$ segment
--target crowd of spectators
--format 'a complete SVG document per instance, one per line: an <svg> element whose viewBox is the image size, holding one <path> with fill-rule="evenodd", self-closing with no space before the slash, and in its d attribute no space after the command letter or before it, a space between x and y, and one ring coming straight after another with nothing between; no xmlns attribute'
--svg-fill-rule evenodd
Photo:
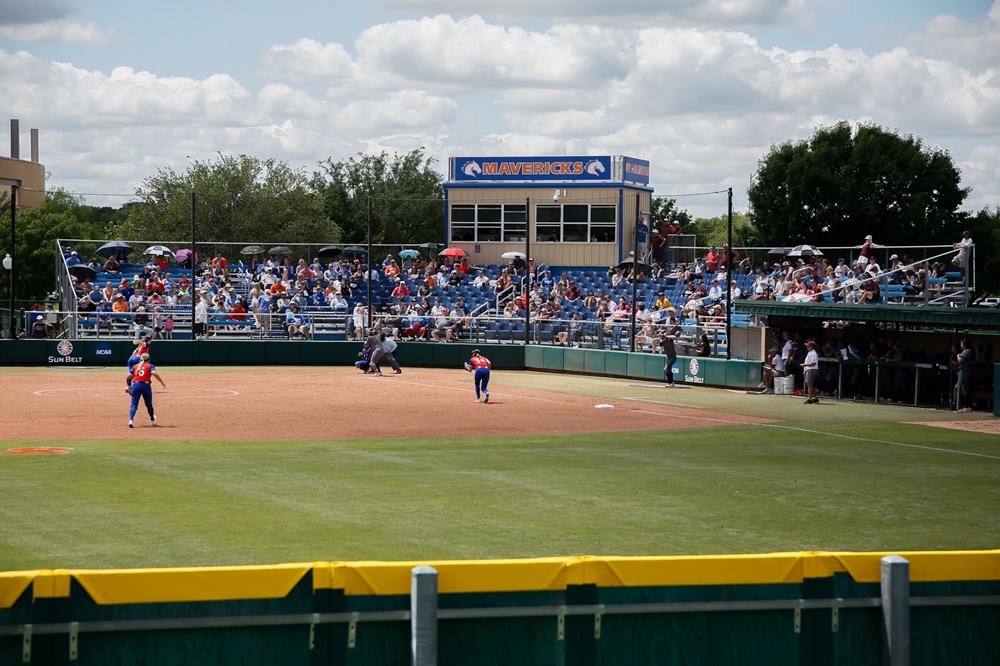
<svg viewBox="0 0 1000 666"><path fill-rule="evenodd" d="M471 331L473 311L487 301L491 306L499 300L501 309L487 314L513 319L555 322L553 341L557 344L573 344L597 323L608 333L632 318L631 287L643 287L635 306L637 341L655 348L658 328L683 322L717 321L725 316L725 304L739 299L869 303L881 301L890 285L903 297L919 298L950 275L945 261L930 264L930 275L912 257L889 254L887 267L879 265L871 235L866 238L855 261L817 256L785 257L756 266L733 247L713 247L691 264L666 265L668 237L680 228L672 227L649 235L649 265L628 262L610 267L601 279L579 283L571 273L537 269L533 260L517 256L503 266L475 266L465 257L425 257L389 254L369 267L362 257L344 256L327 260L257 255L232 267L222 253L200 264L193 284L189 265L179 265L164 256L151 256L143 264L133 265L125 253L89 262L99 278L76 280L77 310L93 319L98 329L113 330L125 327L161 338L171 338L176 312L194 309L196 334L210 336L248 326L261 331L277 331L291 337L310 337L312 312L327 311L343 314L348 336L364 340L371 318L406 339L446 341L456 340ZM966 231L952 266L963 269L971 244ZM371 314L361 291L368 281L378 287ZM74 248L65 249L68 267L83 263ZM459 287L467 298L443 294L442 289ZM518 289L529 272L535 277L528 291Z"/></svg>

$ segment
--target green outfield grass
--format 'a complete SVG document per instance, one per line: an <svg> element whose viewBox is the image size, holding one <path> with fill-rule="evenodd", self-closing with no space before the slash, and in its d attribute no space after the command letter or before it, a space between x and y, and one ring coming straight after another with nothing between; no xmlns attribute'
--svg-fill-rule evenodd
<svg viewBox="0 0 1000 666"><path fill-rule="evenodd" d="M75 449L70 456L0 456L0 570L253 564L323 560L496 558L556 555L656 555L818 550L990 549L1000 547L1000 437L900 423L951 417L943 412L829 402L811 409L792 398L769 398L709 389L634 389L634 382L526 373L499 373L493 390L522 384L612 399L624 395L783 419L777 424L654 432L472 440L460 437L380 441L178 442L59 442ZM4 442L3 447L35 443Z"/></svg>

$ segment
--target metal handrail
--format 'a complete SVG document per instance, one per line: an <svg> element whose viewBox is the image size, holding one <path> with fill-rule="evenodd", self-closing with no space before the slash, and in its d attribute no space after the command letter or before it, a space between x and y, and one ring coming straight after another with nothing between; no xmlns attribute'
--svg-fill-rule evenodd
<svg viewBox="0 0 1000 666"><path fill-rule="evenodd" d="M816 610L850 608L880 608L884 604L880 597L845 598L832 597L824 599L791 598L787 599L731 601L699 601L609 604L553 605L451 609L437 609L437 619L442 620L643 614L709 612L746 612L764 610ZM28 623L0 626L0 636L67 634L71 632L90 633L191 629L211 629L272 626L339 624L355 622L399 622L412 620L411 610L307 613L235 616L192 617L153 619L78 621L51 623ZM979 596L944 596L910 597L910 605L924 607L959 607L1000 605L1000 595L983 595Z"/></svg>

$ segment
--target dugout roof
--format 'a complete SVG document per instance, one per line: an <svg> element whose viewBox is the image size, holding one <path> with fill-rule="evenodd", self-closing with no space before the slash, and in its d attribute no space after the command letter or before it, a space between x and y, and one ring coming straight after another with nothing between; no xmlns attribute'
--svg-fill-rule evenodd
<svg viewBox="0 0 1000 666"><path fill-rule="evenodd" d="M952 328L985 328L1000 329L1000 308L986 308L964 307L958 308L933 306L852 304L737 300L734 305L737 313L812 319L878 323L895 323L919 326L942 326Z"/></svg>

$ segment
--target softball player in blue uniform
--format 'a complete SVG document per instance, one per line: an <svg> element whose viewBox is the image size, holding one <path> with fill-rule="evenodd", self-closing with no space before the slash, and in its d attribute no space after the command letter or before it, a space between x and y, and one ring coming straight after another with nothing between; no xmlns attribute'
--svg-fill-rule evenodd
<svg viewBox="0 0 1000 666"><path fill-rule="evenodd" d="M157 426L152 400L151 380L154 376L165 389L165 383L157 372L155 366L149 362L149 353L141 355L140 362L136 364L133 370L133 381L130 389L131 399L128 427L133 429L135 416L140 398L143 400L151 420L151 426Z"/></svg>
<svg viewBox="0 0 1000 666"><path fill-rule="evenodd" d="M488 403L490 395L488 390L488 386L491 370L491 362L485 357L481 355L479 349L474 349L471 356L470 360L466 362L465 366L468 371L474 373L474 379L477 402ZM482 394L482 400L480 400Z"/></svg>
<svg viewBox="0 0 1000 666"><path fill-rule="evenodd" d="M135 367L141 360L142 354L149 354L151 343L151 337L147 335L139 339L132 342L136 348L128 360L128 372L126 380L126 393L130 393L131 386L133 381L133 371Z"/></svg>

